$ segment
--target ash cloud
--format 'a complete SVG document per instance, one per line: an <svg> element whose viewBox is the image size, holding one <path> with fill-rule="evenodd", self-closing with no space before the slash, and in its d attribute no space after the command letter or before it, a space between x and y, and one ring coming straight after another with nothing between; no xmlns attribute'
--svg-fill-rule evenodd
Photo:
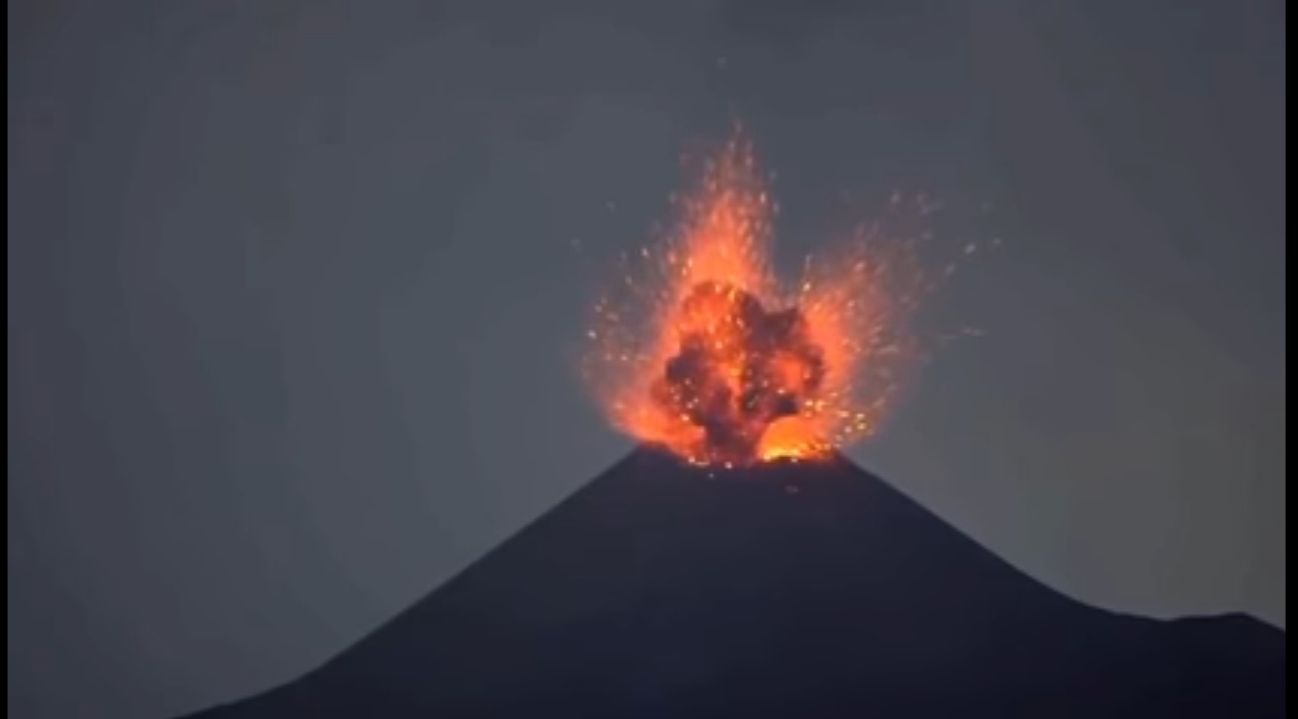
<svg viewBox="0 0 1298 719"><path fill-rule="evenodd" d="M759 442L768 426L780 418L798 414L800 406L821 387L826 373L822 349L810 339L806 320L797 307L768 311L755 295L726 283L708 282L697 285L682 303L683 316L699 321L685 323L678 353L669 359L653 391L655 400L705 431L704 456L711 461L744 463L756 459Z"/></svg>

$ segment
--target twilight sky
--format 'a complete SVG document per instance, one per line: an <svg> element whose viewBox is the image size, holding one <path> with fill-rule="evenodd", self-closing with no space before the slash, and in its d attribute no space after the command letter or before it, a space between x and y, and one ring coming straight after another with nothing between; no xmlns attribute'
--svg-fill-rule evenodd
<svg viewBox="0 0 1298 719"><path fill-rule="evenodd" d="M1284 5L1278 0L1027 0L830 2L116 2L17 0L9 4L8 710L16 717L164 717L271 687L322 662L434 587L629 451L581 390L576 361L589 306L617 253L652 240L680 183L679 152L723 136L732 117L742 117L776 180L778 251L790 269L896 188L927 190L951 207L937 226L939 245L1002 237L1002 250L964 265L930 308L932 328L974 324L986 333L939 351L877 441L851 450L857 460L1032 575L1088 603L1157 616L1242 610L1285 624Z"/></svg>

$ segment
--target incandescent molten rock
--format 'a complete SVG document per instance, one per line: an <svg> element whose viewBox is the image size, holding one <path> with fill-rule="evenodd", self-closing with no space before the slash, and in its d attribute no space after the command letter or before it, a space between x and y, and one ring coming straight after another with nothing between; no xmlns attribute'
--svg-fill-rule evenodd
<svg viewBox="0 0 1298 719"><path fill-rule="evenodd" d="M757 297L734 286L718 282L707 282L696 285L681 305L680 351L667 361L664 373L651 389L654 399L667 409L705 430L704 457L709 462L744 464L757 458L757 449L765 432L777 419L798 414L804 402L816 392L824 378L825 370L822 350L811 341L805 319L796 307L768 312Z"/></svg>

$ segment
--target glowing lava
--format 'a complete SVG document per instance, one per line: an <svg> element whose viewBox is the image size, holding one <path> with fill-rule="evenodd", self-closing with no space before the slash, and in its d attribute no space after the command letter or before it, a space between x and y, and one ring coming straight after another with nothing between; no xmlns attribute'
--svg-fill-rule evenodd
<svg viewBox="0 0 1298 719"><path fill-rule="evenodd" d="M891 405L915 347L906 328L919 296L920 275L908 243L884 240L876 228L863 227L832 262L806 260L801 280L792 290L781 287L772 270L769 252L774 208L749 143L737 137L705 165L701 186L683 202L680 230L657 250L641 249L639 269L625 275L622 302L608 297L598 302L586 370L601 403L616 428L639 440L662 446L695 463L732 466L781 458L812 459L872 434Z"/></svg>

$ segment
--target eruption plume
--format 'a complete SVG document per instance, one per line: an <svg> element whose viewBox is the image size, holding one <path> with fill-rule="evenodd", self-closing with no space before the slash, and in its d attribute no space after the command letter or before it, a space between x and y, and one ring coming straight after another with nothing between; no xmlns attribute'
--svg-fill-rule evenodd
<svg viewBox="0 0 1298 719"><path fill-rule="evenodd" d="M790 290L777 280L770 259L774 206L749 142L738 134L704 165L700 186L680 203L681 216L677 231L658 248L641 248L638 267L628 267L619 292L598 301L586 369L603 408L616 428L641 441L666 448L693 463L735 466L781 458L814 459L872 434L891 405L916 348L907 327L923 286L911 242L886 238L878 225L862 225L832 262L806 257L801 281Z"/></svg>

